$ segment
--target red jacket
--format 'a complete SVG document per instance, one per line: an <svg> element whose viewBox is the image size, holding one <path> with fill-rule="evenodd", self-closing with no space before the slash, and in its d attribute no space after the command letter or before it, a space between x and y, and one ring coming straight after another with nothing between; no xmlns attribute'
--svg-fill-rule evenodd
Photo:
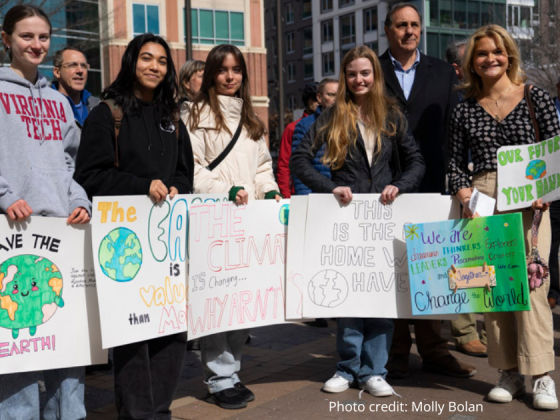
<svg viewBox="0 0 560 420"><path fill-rule="evenodd" d="M290 198L294 191L289 168L289 163L292 151L292 140L295 128L298 122L303 118L307 117L309 115L304 112L301 118L287 125L282 135L278 159L277 178L277 183L284 198Z"/></svg>

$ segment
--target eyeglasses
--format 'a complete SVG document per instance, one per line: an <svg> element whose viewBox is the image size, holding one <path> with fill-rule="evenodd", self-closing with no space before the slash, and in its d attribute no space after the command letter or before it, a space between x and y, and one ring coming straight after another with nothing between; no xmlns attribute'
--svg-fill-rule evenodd
<svg viewBox="0 0 560 420"><path fill-rule="evenodd" d="M76 62L69 62L71 63L66 63L61 65L61 67L68 68L66 69L74 70L78 68L78 66L86 70L88 70L90 69L90 65L89 64L84 62L80 63Z"/></svg>

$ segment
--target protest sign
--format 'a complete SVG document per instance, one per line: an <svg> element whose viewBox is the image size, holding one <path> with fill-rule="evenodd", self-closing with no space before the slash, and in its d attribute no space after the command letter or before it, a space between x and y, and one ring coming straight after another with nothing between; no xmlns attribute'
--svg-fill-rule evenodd
<svg viewBox="0 0 560 420"><path fill-rule="evenodd" d="M560 136L555 137L535 144L511 146L506 146L499 148L497 153L498 169L498 210L503 211L530 207L535 200L541 199L546 203L560 198Z"/></svg>
<svg viewBox="0 0 560 420"><path fill-rule="evenodd" d="M38 217L32 216L25 222L13 223L3 214L0 218L0 318L0 374L71 367L107 363L107 351L101 349L101 338L95 280L91 248L90 225L67 226L65 218Z"/></svg>
<svg viewBox="0 0 560 420"><path fill-rule="evenodd" d="M526 310L530 309L524 239L522 225L522 217L520 213L515 213L486 217L446 221L435 223L413 224L405 226L412 306L412 310L415 315L483 312L502 312Z"/></svg>
<svg viewBox="0 0 560 420"><path fill-rule="evenodd" d="M98 288L103 344L104 348L117 346L186 331L186 305L187 301L186 278L188 216L188 196L178 195L174 199L155 204L146 196L94 197L92 218L94 262Z"/></svg>
<svg viewBox="0 0 560 420"><path fill-rule="evenodd" d="M289 201L264 200L260 201L250 201L248 205L238 206L232 203L208 203L190 205L189 255L190 259L189 280L188 326L190 339L225 331L275 324L284 322L284 279Z"/></svg>
<svg viewBox="0 0 560 420"><path fill-rule="evenodd" d="M315 194L309 196L305 233L304 265L301 269L303 280L303 317L364 317L407 318L412 315L409 290L404 229L404 223L444 220L458 216L458 205L448 196L421 194L408 194L400 196L390 205L382 205L379 195L369 195L355 194L350 205L341 206L332 194L325 195Z"/></svg>

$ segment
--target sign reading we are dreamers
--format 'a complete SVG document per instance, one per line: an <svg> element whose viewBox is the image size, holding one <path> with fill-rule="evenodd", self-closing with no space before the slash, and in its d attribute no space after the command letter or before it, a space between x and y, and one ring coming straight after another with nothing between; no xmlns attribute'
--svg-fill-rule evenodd
<svg viewBox="0 0 560 420"><path fill-rule="evenodd" d="M498 201L497 206L498 210L503 211L529 207L536 199L541 199L546 203L560 198L560 136L555 137L535 144L512 146L506 146L499 148L497 153L498 167Z"/></svg>
<svg viewBox="0 0 560 420"><path fill-rule="evenodd" d="M412 312L416 315L530 310L524 238L522 227L522 217L520 213L509 214L469 219L453 220L435 223L411 224L405 226L412 307Z"/></svg>

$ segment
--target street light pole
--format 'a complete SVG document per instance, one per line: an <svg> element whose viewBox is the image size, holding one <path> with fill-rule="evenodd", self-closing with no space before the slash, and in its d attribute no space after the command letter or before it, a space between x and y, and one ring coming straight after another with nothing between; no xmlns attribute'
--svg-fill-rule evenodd
<svg viewBox="0 0 560 420"><path fill-rule="evenodd" d="M279 103L278 124L280 136L284 129L284 104L283 61L283 48L282 13L282 0L276 0L276 8L277 14L276 18L277 34L277 58L278 60L277 65L278 71L279 99Z"/></svg>
<svg viewBox="0 0 560 420"><path fill-rule="evenodd" d="M185 3L185 29L186 51L186 60L193 60L192 47L192 19L191 14L192 16L191 5L191 0L185 0L184 5Z"/></svg>

